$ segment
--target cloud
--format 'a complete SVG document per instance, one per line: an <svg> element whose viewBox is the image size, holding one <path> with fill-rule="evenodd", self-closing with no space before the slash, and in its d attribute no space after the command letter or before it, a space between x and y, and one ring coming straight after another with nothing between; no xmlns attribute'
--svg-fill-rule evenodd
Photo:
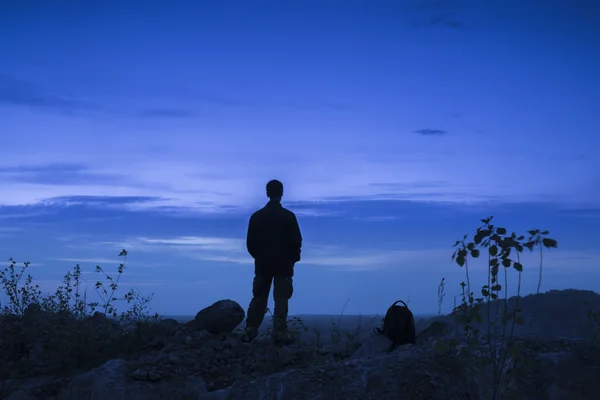
<svg viewBox="0 0 600 400"><path fill-rule="evenodd" d="M199 113L189 108L190 104L226 107L255 108L283 108L299 110L319 110L346 111L354 109L354 105L332 101L325 101L319 98L291 102L286 99L241 99L225 95L201 94L187 88L174 91L169 95L165 96L150 90L141 96L134 96L126 89L113 90L110 100L90 102L79 96L68 95L66 89L52 90L48 87L29 80L0 73L0 105L19 106L58 112L69 115L79 111L93 111L116 116L133 116L143 119L187 119L197 117ZM185 104L184 108L179 104Z"/></svg>
<svg viewBox="0 0 600 400"><path fill-rule="evenodd" d="M328 217L339 216L343 215L343 211L326 210L317 208L297 208L299 209L294 208L294 212L297 216L308 217Z"/></svg>
<svg viewBox="0 0 600 400"><path fill-rule="evenodd" d="M8 233L19 232L23 230L23 228L21 227L14 227L0 226L0 233Z"/></svg>
<svg viewBox="0 0 600 400"><path fill-rule="evenodd" d="M53 197L46 198L39 201L42 205L49 206L59 206L59 207L80 205L91 206L97 206L107 208L124 208L128 205L142 204L146 202L158 201L163 200L155 197L143 196L96 196L93 195L89 196L75 196Z"/></svg>
<svg viewBox="0 0 600 400"><path fill-rule="evenodd" d="M125 248L129 251L140 253L169 254L196 260L236 263L252 263L253 261L246 251L245 238L230 238L203 236L179 236L177 237L165 237L161 238L155 237L132 237L119 242L103 242L95 243L94 247L114 246L116 248Z"/></svg>
<svg viewBox="0 0 600 400"><path fill-rule="evenodd" d="M302 264L328 267L337 270L367 271L388 268L406 263L408 261L412 261L418 259L423 255L424 251L389 251L373 249L366 251L349 251L349 249L343 249L336 253L332 252L329 254L312 254L307 250L308 255L303 257Z"/></svg>
<svg viewBox="0 0 600 400"><path fill-rule="evenodd" d="M103 173L99 171L91 171L82 164L62 163L52 163L45 165L28 165L5 167L0 167L0 180L24 183L61 185L68 184L76 185L85 184L109 184L111 185L126 184L127 177L121 174L109 173Z"/></svg>
<svg viewBox="0 0 600 400"><path fill-rule="evenodd" d="M444 135L448 133L449 132L445 130L435 129L421 129L413 131L413 132L418 134L427 136L440 135Z"/></svg>
<svg viewBox="0 0 600 400"><path fill-rule="evenodd" d="M445 249L435 250L394 250L371 248L364 248L360 249L343 246L323 245L308 245L303 246L301 265L317 266L339 271L367 271L390 268L397 268L411 265L417 262L439 262L445 259L449 259L449 251ZM197 236L187 236L183 237L163 238L131 238L117 245L132 251L154 253L174 253L180 256L196 260L242 264L252 264L253 260L247 253L245 245L245 239L239 238L207 237Z"/></svg>
<svg viewBox="0 0 600 400"><path fill-rule="evenodd" d="M83 264L118 264L124 261L122 260L117 259L99 258L57 258L56 261L62 261L78 263Z"/></svg>
<svg viewBox="0 0 600 400"><path fill-rule="evenodd" d="M90 206L144 212L158 212L185 217L196 214L228 213L256 208L265 203L264 186L276 171L286 186L285 201L298 209L300 214L319 216L340 212L335 202L392 200L399 201L452 203L459 204L529 202L588 205L600 204L600 186L596 185L597 160L591 159L584 165L554 163L551 157L540 159L530 156L530 148L518 147L504 156L504 172L490 180L487 172L479 167L488 160L479 150L489 145L489 138L477 136L461 142L436 141L425 143L413 134L403 138L401 144L393 141L398 139L381 135L381 140L368 140L359 135L341 136L337 133L309 132L299 140L282 138L279 131L243 131L243 127L216 129L208 141L193 127L179 126L165 133L161 129L150 133L71 119L63 124L47 117L9 121L8 127L12 132L9 151L0 159L0 205L17 207L14 212L24 212L24 206L36 206L45 211L71 204L86 204ZM524 170L529 171L529 180L513 179ZM48 132L39 129L49 126Z"/></svg>
<svg viewBox="0 0 600 400"><path fill-rule="evenodd" d="M558 214L570 217L588 219L600 219L600 208L584 208L580 209L565 209Z"/></svg>
<svg viewBox="0 0 600 400"><path fill-rule="evenodd" d="M193 118L197 116L197 113L193 111L188 109L166 108L150 108L140 110L138 114L140 118L151 119L182 119Z"/></svg>
<svg viewBox="0 0 600 400"><path fill-rule="evenodd" d="M245 249L245 241L242 239L229 238L211 237L185 236L184 237L168 238L136 238L135 241L141 244L163 245L174 246L184 249L187 247L195 250L206 251L238 252Z"/></svg>
<svg viewBox="0 0 600 400"><path fill-rule="evenodd" d="M350 103L323 100L322 98L314 98L291 101L287 99L279 98L259 98L261 97L245 98L224 95L202 94L197 92L192 89L185 88L173 93L173 97L179 98L187 103L190 101L205 104L210 104L225 107L254 108L267 108L269 109L276 108L296 110L319 110L342 111L350 111L355 109L354 105Z"/></svg>
<svg viewBox="0 0 600 400"><path fill-rule="evenodd" d="M576 272L579 271L596 271L600 263L600 251L590 250L568 250L560 249L545 250L543 261L543 270L560 270ZM539 257L539 253L526 251L520 255L520 261L524 267L524 271L538 274L540 261ZM469 268L475 271L487 271L487 260L478 259L473 261L469 264Z"/></svg>
<svg viewBox="0 0 600 400"><path fill-rule="evenodd" d="M193 118L198 114L194 111L186 108L176 107L164 107L160 106L135 108L128 105L137 102L132 99L123 102L123 97L128 98L132 96L113 96L114 103L90 102L77 97L64 94L65 90L53 91L44 86L31 81L6 75L0 73L0 105L4 105L31 108L57 112L62 114L71 115L79 111L88 111L115 116L135 116L142 119L176 119ZM117 108L114 104L121 104Z"/></svg>
<svg viewBox="0 0 600 400"><path fill-rule="evenodd" d="M464 29L464 23L460 21L456 15L461 8L459 2L455 0L415 0L408 5L409 9L410 23L414 28L448 28L452 30L460 30Z"/></svg>
<svg viewBox="0 0 600 400"><path fill-rule="evenodd" d="M397 220L401 217L397 216L394 216L390 215L388 216L371 216L357 217L353 217L353 219L361 221L372 222L386 222L390 221Z"/></svg>
<svg viewBox="0 0 600 400"><path fill-rule="evenodd" d="M71 113L75 111L93 108L88 104L83 101L54 93L32 82L9 76L0 74L0 104L15 106L23 106Z"/></svg>
<svg viewBox="0 0 600 400"><path fill-rule="evenodd" d="M430 17L429 25L432 27L446 27L450 28L454 30L462 30L464 27L463 23L456 20L449 16L445 14L435 14Z"/></svg>
<svg viewBox="0 0 600 400"><path fill-rule="evenodd" d="M49 213L49 210L37 210L34 212L22 212L22 207L4 207L2 210L4 214L0 215L0 219L21 219L34 218L50 214ZM2 207L1 201L0 203L0 207ZM40 224L39 222L34 224Z"/></svg>

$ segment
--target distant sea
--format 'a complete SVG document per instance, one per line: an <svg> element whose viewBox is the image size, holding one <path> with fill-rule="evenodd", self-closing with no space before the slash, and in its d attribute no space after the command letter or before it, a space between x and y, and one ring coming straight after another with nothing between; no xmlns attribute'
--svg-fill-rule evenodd
<svg viewBox="0 0 600 400"><path fill-rule="evenodd" d="M318 314L301 314L297 315L289 315L288 318L298 317L304 320L313 320L326 321L330 322L332 320L336 321L340 320L340 319L340 315ZM194 319L195 315L164 315L163 318L166 319L173 319L181 323L185 323L190 321ZM343 315L341 318L342 321L355 320L358 322L359 318L365 321L369 321L370 319L377 318L377 316L373 315L362 316L358 315ZM268 315L265 320L269 319Z"/></svg>
<svg viewBox="0 0 600 400"><path fill-rule="evenodd" d="M340 315L330 314L300 314L296 315L291 315L287 318L299 317L301 319L308 321L326 321L328 322L340 320L344 322L348 322L355 321L357 324L359 321L367 322L373 319L377 319L380 321L384 314L378 315L343 315L340 319ZM185 323L194 319L195 315L163 315L163 319L173 319L181 323ZM415 319L429 318L435 316L435 314L416 314Z"/></svg>
<svg viewBox="0 0 600 400"><path fill-rule="evenodd" d="M326 343L330 337L334 323L338 326L341 331L355 332L359 329L361 338L365 338L373 332L373 328L381 326L383 315L344 315L340 317L340 315L306 314L300 315L291 315L287 318L299 317L308 331L302 333L303 339L308 340L314 339L319 335ZM196 315L164 315L163 318L169 318L174 319L181 323L185 323L191 321ZM421 325L432 316L432 314L420 314L415 316L415 321L417 324L417 330L423 329ZM264 332L271 324L271 317L267 316L261 326L260 331ZM241 327L245 326L243 322L239 326Z"/></svg>

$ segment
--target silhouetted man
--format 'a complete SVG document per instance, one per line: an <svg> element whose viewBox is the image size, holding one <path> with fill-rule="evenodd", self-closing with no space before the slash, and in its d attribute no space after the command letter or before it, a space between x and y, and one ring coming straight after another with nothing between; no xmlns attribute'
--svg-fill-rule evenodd
<svg viewBox="0 0 600 400"><path fill-rule="evenodd" d="M289 344L292 339L287 330L288 302L293 292L293 282L294 266L300 259L302 237L295 214L282 206L280 202L283 195L283 184L276 180L270 180L266 186L266 192L270 200L263 208L253 213L249 221L247 236L247 247L248 251L255 261L255 275L252 288L253 296L248 309L246 323L246 328L242 339L247 342L251 341L258 335L258 329L263 321L266 311L270 289L273 282L273 294L275 306L273 316L273 339L280 344Z"/></svg>

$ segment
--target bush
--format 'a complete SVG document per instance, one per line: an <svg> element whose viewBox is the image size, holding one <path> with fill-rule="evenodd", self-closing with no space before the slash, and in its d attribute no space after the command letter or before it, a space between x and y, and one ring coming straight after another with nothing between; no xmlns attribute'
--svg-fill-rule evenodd
<svg viewBox="0 0 600 400"><path fill-rule="evenodd" d="M64 275L62 284L51 294L44 294L28 272L29 261L19 267L11 257L9 266L0 271L0 282L8 301L0 306L0 358L1 362L0 377L15 377L46 373L68 374L74 370L89 369L119 355L135 352L141 344L139 337L141 330L158 319L158 314L150 315L147 307L153 295L144 297L133 288L123 296L118 298L119 280L125 268L127 251L123 249L119 255L124 261L118 265L116 277L111 276L97 265L96 272L104 275L104 282L98 281L94 286L100 300L95 302L88 301L86 288L82 293L81 269L78 264ZM118 314L116 304L121 300L130 307Z"/></svg>

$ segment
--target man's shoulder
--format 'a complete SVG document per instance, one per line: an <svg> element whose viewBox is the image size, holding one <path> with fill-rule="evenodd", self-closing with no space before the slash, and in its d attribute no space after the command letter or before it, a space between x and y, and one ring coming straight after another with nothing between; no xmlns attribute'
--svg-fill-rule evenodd
<svg viewBox="0 0 600 400"><path fill-rule="evenodd" d="M264 208L262 208L257 210L251 214L250 219L255 219L259 217L263 214L264 214Z"/></svg>
<svg viewBox="0 0 600 400"><path fill-rule="evenodd" d="M255 220L263 218L281 218L282 216L287 219L295 219L296 217L295 213L288 209L282 206L275 208L270 208L266 206L257 210L251 215L250 219Z"/></svg>
<svg viewBox="0 0 600 400"><path fill-rule="evenodd" d="M282 211L287 217L292 218L296 218L296 217L295 213L288 209L284 207L282 207Z"/></svg>

